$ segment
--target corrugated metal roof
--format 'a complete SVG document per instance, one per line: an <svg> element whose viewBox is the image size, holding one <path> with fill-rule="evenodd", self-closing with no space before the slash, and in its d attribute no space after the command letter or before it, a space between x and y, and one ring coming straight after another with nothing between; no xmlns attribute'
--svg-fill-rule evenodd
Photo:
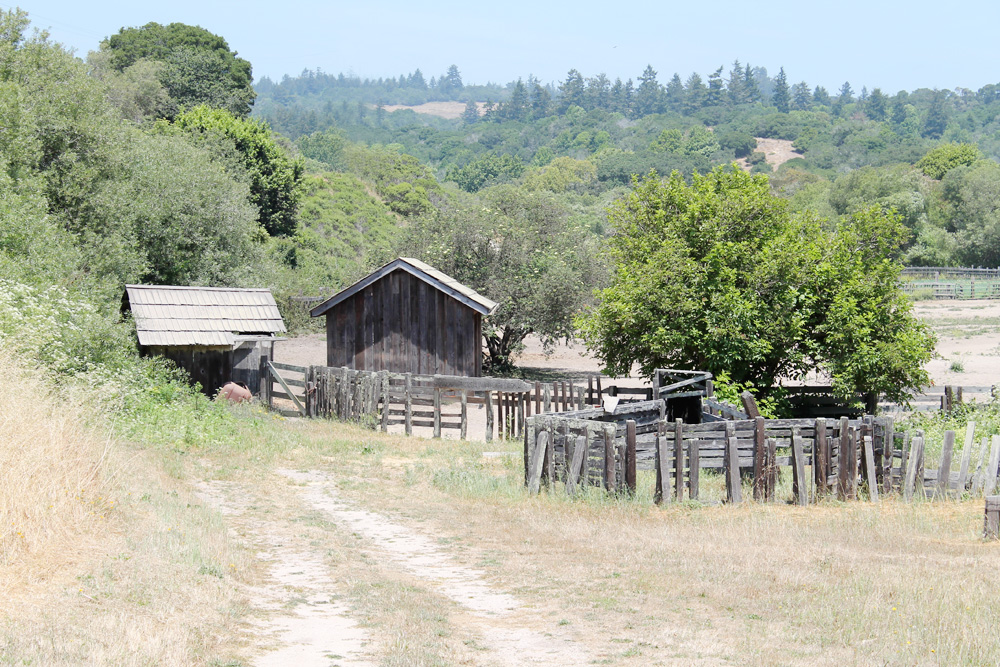
<svg viewBox="0 0 1000 667"><path fill-rule="evenodd" d="M483 315L488 315L496 309L498 304L438 270L417 259L401 257L386 265L312 309L309 313L314 317L321 316L339 303L349 298L373 283L396 270L404 270L448 294Z"/></svg>
<svg viewBox="0 0 1000 667"><path fill-rule="evenodd" d="M126 285L126 293L136 326L140 346L178 346L185 345L232 346L235 334L261 333L272 334L287 331L270 290L262 288L252 289L205 287Z"/></svg>

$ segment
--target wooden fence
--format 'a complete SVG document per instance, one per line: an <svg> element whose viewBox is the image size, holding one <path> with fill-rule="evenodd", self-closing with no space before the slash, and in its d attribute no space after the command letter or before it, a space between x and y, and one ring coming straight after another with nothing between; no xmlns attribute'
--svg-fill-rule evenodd
<svg viewBox="0 0 1000 667"><path fill-rule="evenodd" d="M359 371L321 366L298 366L273 362L262 363L261 401L274 408L274 398L288 401L296 414L309 417L331 417L364 423L384 431L395 425L402 425L406 434L411 434L414 427L432 427L434 437L440 437L443 430L458 430L461 438L469 437L469 406L485 408L485 439L522 437L526 419L534 414L580 410L598 404L609 390L617 394L617 388L603 389L600 377L550 382L531 382L517 379L407 374Z"/></svg>
<svg viewBox="0 0 1000 667"><path fill-rule="evenodd" d="M524 441L525 483L530 492L538 492L543 485L554 491L558 482L572 495L585 486L599 487L610 493L635 493L637 470L655 470L655 501L701 499L700 471L713 470L724 474L726 502L742 502L742 478L751 478L754 500L775 501L780 469L790 468L793 501L803 505L829 496L848 501L862 498L877 501L880 496L898 492L907 501L915 497L940 498L965 495L988 495L996 491L1000 469L1000 435L975 440L975 423L969 423L959 461L956 457L955 433L946 431L936 469L927 467L924 432L895 433L893 418L868 416L855 420L800 419L724 421L692 425L660 418L665 409L662 403L628 407L620 413L589 420L586 415L545 415L529 420Z"/></svg>

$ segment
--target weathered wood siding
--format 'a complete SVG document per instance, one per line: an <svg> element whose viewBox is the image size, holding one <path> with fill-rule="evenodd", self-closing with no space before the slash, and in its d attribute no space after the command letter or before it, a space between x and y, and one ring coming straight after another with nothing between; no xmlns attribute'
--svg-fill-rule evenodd
<svg viewBox="0 0 1000 667"><path fill-rule="evenodd" d="M213 397L225 383L232 379L233 367L233 351L230 347L178 346L167 347L159 346L151 346L144 349L147 354L162 356L171 360L190 374L192 382L197 382L201 384L203 393Z"/></svg>
<svg viewBox="0 0 1000 667"><path fill-rule="evenodd" d="M482 367L481 340L481 315L438 289L402 270L396 270L327 311L327 365L333 367L346 367L357 370L425 374L441 374L461 376L480 376Z"/></svg>
<svg viewBox="0 0 1000 667"><path fill-rule="evenodd" d="M231 381L244 383L254 395L258 395L260 391L261 377L260 371L262 358L273 360L273 340L254 340L252 341L238 341L233 350L233 364L231 376Z"/></svg>

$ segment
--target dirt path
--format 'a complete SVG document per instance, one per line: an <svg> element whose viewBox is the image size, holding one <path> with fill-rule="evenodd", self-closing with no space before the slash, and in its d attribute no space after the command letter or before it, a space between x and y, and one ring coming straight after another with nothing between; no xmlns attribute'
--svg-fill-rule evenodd
<svg viewBox="0 0 1000 667"><path fill-rule="evenodd" d="M319 512L333 524L333 531L362 540L363 561L379 564L380 578L402 580L427 590L433 608L426 611L447 615L453 633L476 638L465 642L477 651L461 662L480 665L537 665L559 667L587 663L586 651L568 631L561 634L534 631L531 626L540 620L515 597L487 582L483 572L463 564L433 534L411 528L348 502L337 494L335 480L325 473L282 470L278 473L289 481L294 508L266 507L267 498L255 495L254 490L231 482L210 482L200 485L199 495L223 514L232 528L259 548L258 557L267 566L264 583L247 592L261 619L252 633L256 666L265 667L284 665L366 667L377 663L381 641L359 625L350 605L342 601L351 594L349 585L333 573L326 557L336 536L328 533L327 539L310 539L295 529L293 516Z"/></svg>
<svg viewBox="0 0 1000 667"><path fill-rule="evenodd" d="M277 667L294 664L299 667L328 667L332 664L355 667L371 667L375 664L362 658L370 638L348 614L345 605L336 601L340 596L329 576L322 556L313 548L285 535L285 528L259 518L249 504L250 494L233 483L215 481L202 483L198 490L200 496L224 515L231 527L263 549L256 556L267 564L269 577L265 584L247 591L256 609L270 614L258 624L257 649L268 651L253 662L259 667Z"/></svg>

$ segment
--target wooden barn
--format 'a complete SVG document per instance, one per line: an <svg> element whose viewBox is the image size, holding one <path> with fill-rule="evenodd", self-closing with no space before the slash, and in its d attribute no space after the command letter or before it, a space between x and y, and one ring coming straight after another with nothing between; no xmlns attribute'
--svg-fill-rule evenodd
<svg viewBox="0 0 1000 667"><path fill-rule="evenodd" d="M205 394L213 395L228 381L242 382L255 394L259 394L261 357L271 360L276 335L286 329L270 290L229 288L138 285L127 285L122 309L131 311L136 326L139 345L144 354L164 356L188 371L193 381L200 383Z"/></svg>
<svg viewBox="0 0 1000 667"><path fill-rule="evenodd" d="M309 311L313 317L326 316L328 366L370 371L467 376L480 376L482 371L482 317L496 310L496 303L421 261L410 258L398 258Z"/></svg>

